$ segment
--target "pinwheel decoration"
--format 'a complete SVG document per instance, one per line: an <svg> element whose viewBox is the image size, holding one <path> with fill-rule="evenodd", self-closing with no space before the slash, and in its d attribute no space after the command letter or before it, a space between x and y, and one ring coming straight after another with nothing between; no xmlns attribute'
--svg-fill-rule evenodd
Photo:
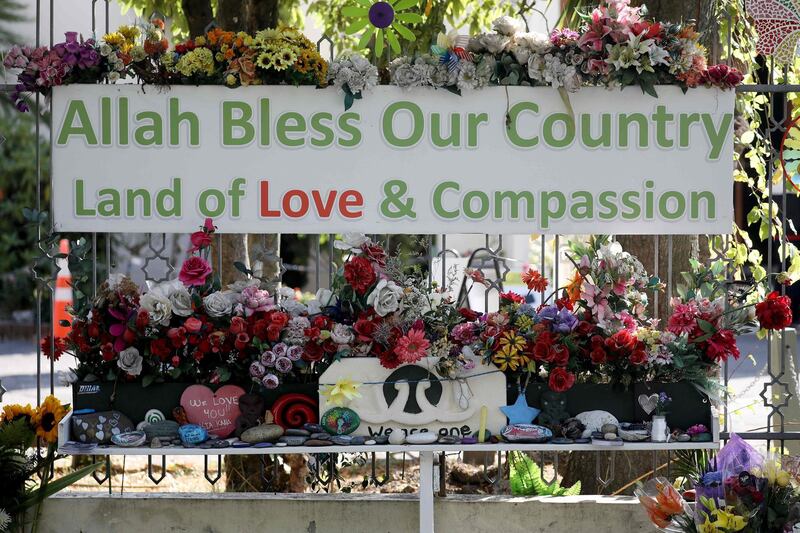
<svg viewBox="0 0 800 533"><path fill-rule="evenodd" d="M459 34L454 30L447 34L441 33L438 34L436 43L430 47L431 54L439 58L440 62L447 65L449 70L452 72L458 69L460 60L472 61L473 57L472 53L466 50L469 41L469 37Z"/></svg>
<svg viewBox="0 0 800 533"><path fill-rule="evenodd" d="M342 14L351 20L351 24L345 30L348 35L353 35L365 29L356 47L364 49L374 35L375 39L375 52L377 56L381 56L385 49L385 42L396 53L401 53L400 40L398 36L409 41L413 41L417 38L405 24L421 23L423 18L420 14L407 11L419 4L419 0L378 0L355 0L356 5L347 6L342 9Z"/></svg>
<svg viewBox="0 0 800 533"><path fill-rule="evenodd" d="M759 38L756 49L759 54L772 56L776 61L784 64L791 63L796 55L800 52L798 45L800 41L800 0L746 0L747 11L754 20Z"/></svg>
<svg viewBox="0 0 800 533"><path fill-rule="evenodd" d="M790 123L785 132L780 147L780 160L782 171L787 182L800 193L800 115Z"/></svg>

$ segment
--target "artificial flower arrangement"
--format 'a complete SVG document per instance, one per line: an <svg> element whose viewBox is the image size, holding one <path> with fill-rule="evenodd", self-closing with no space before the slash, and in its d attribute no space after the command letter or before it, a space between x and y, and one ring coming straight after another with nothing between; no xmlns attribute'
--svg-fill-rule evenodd
<svg viewBox="0 0 800 533"><path fill-rule="evenodd" d="M79 362L75 371L77 379L88 381L141 380L145 386L154 382L175 381L217 384L231 381L242 383L252 381L255 388L275 389L284 381L302 380L315 373L317 364L322 358L321 342L328 334L325 317L309 317L309 307L298 301L293 290L283 290L275 297L259 287L259 279L236 283L223 289L208 260L215 227L209 218L200 230L192 234L190 256L183 262L178 279L159 284L143 294L134 282L122 275L113 275L99 287L95 299L83 307L74 307L70 335L65 339L55 339L55 353L49 353L50 338L43 339L42 346L48 357L59 358L64 352L73 354Z"/></svg>
<svg viewBox="0 0 800 533"><path fill-rule="evenodd" d="M51 473L54 462L63 457L56 454L58 424L68 411L68 406L63 406L55 396L47 396L39 407L33 408L29 405L12 404L4 406L0 419L0 511L0 531L36 530L41 502L47 497L70 485L96 469L100 465L89 465L54 480ZM37 453L32 449L38 441L47 448L44 454ZM35 508L34 516L26 516L26 510Z"/></svg>
<svg viewBox="0 0 800 533"><path fill-rule="evenodd" d="M359 53L342 56L329 66L314 46L300 31L289 27L261 30L254 35L217 29L168 49L163 20L154 20L138 26L124 26L100 39L82 39L74 32L66 33L66 41L49 48L12 47L3 63L8 68L19 69L16 89L12 96L20 110L28 110L22 92L48 93L52 87L72 83L115 82L124 78L136 78L146 84L215 84L233 87L261 84L334 85L345 93L347 108L366 91L384 81L404 88L421 87L445 88L457 93L492 85L551 86L565 93L578 91L584 85L611 87L640 86L643 91L656 97L656 84L678 85L685 89L701 86L729 88L741 83L743 74L726 64L707 66L706 52L692 23L662 23L645 18L645 7L631 7L628 0L602 2L586 19L586 23L576 31L568 28L554 30L549 36L523 31L525 24L506 15L493 22L494 32L467 37L456 33L440 34L427 55L396 57L382 73Z"/></svg>
<svg viewBox="0 0 800 533"><path fill-rule="evenodd" d="M525 297L511 292L501 293L498 311L483 314L458 306L447 288L430 281L424 269L388 252L363 234L346 234L333 245L346 253L329 289L320 289L314 298L302 303L292 288L282 288L273 296L261 287L258 278L223 287L207 261L215 225L209 220L191 236L192 248L176 280L158 284L142 295L138 286L125 276L113 276L101 285L93 301L74 308L70 335L52 342L44 338L42 346L47 356L57 358L67 351L77 358L76 377L81 380L140 381L146 386L154 382L252 383L254 388L274 389L286 382L314 382L327 366L344 357L377 357L386 369L418 362L424 357L436 357L438 373L455 378L473 365L475 355L524 387L531 382L545 382L552 391L564 392L579 382L608 383L626 388L637 382L691 382L713 395L719 392L715 379L721 362L739 357L735 336L748 330L782 328L792 321L788 298L773 293L763 300L754 286L731 292L721 280L720 266L704 267L693 261L693 271L685 274L664 330L646 316L647 292L662 289L660 279L648 275L641 263L607 236L594 236L586 243L570 243L569 257L576 267L567 286L537 307L525 302ZM549 283L539 272L528 268L522 277L530 292L545 293ZM488 283L478 270L467 273L473 283Z"/></svg>
<svg viewBox="0 0 800 533"><path fill-rule="evenodd" d="M683 497L679 491L682 483L671 484L665 478L657 478L637 487L635 493L651 521L659 530L689 533L727 533L740 532L780 533L796 530L800 521L800 489L791 480L798 479L790 457L763 456L735 433L713 460L700 462L704 467L683 482L689 485ZM693 508L687 503L687 499L696 501Z"/></svg>

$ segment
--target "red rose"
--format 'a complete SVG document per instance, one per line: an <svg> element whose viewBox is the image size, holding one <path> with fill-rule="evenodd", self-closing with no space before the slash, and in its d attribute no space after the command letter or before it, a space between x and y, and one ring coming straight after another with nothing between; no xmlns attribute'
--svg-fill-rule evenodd
<svg viewBox="0 0 800 533"><path fill-rule="evenodd" d="M326 330L331 328L330 320L324 316L320 315L316 317L311 321L312 327L313 327L319 330Z"/></svg>
<svg viewBox="0 0 800 533"><path fill-rule="evenodd" d="M492 325L488 325L483 330L480 335L481 340L486 341L491 338L495 338L500 335L501 331L499 327Z"/></svg>
<svg viewBox="0 0 800 533"><path fill-rule="evenodd" d="M536 342L533 349L533 355L536 360L543 362L552 362L555 354L552 348L552 345L545 342Z"/></svg>
<svg viewBox="0 0 800 533"><path fill-rule="evenodd" d="M276 325L282 328L285 327L289 320L289 315L285 313L281 312L272 312L269 318L271 323Z"/></svg>
<svg viewBox="0 0 800 533"><path fill-rule="evenodd" d="M212 272L211 266L202 258L198 256L191 256L184 261L179 274L179 279L185 286L201 286L205 284L208 277Z"/></svg>
<svg viewBox="0 0 800 533"><path fill-rule="evenodd" d="M113 360L116 354L113 347L113 344L109 342L102 344L101 351L101 355L103 360L107 362Z"/></svg>
<svg viewBox="0 0 800 533"><path fill-rule="evenodd" d="M587 336L594 331L595 325L589 321L583 320L578 323L578 325L575 329L575 331L579 336L583 337Z"/></svg>
<svg viewBox="0 0 800 533"><path fill-rule="evenodd" d="M637 347L632 353L629 358L630 363L634 365L642 365L646 363L648 359L647 354L643 347Z"/></svg>
<svg viewBox="0 0 800 533"><path fill-rule="evenodd" d="M591 360L593 364L598 365L606 362L607 356L605 350L602 349L602 347L596 347L591 350L590 355Z"/></svg>
<svg viewBox="0 0 800 533"><path fill-rule="evenodd" d="M793 318L791 308L791 300L786 296L781 296L776 290L767 295L765 300L756 305L756 315L761 327L768 330L772 330L781 329L789 327L792 323Z"/></svg>
<svg viewBox="0 0 800 533"><path fill-rule="evenodd" d="M235 348L240 351L245 350L249 344L250 338L248 334L244 332L237 334L234 343Z"/></svg>
<svg viewBox="0 0 800 533"><path fill-rule="evenodd" d="M229 329L230 333L234 335L246 331L247 327L247 322L241 317L232 317Z"/></svg>
<svg viewBox="0 0 800 533"><path fill-rule="evenodd" d="M552 361L555 365L560 366L566 366L569 360L569 351L563 344L557 344L552 347L553 357Z"/></svg>
<svg viewBox="0 0 800 533"><path fill-rule="evenodd" d="M554 368L550 373L548 383L550 390L557 392L565 392L573 386L575 382L575 376L562 367Z"/></svg>
<svg viewBox="0 0 800 533"><path fill-rule="evenodd" d="M353 258L345 264L344 271L344 276L347 282L357 294L361 295L365 294L368 288L373 285L377 277L370 261L366 257L359 256Z"/></svg>
<svg viewBox="0 0 800 533"><path fill-rule="evenodd" d="M280 338L281 333L283 328L280 326L274 324L270 324L267 328L267 340L273 342L277 342Z"/></svg>
<svg viewBox="0 0 800 533"><path fill-rule="evenodd" d="M357 338L360 342L369 342L372 340L372 336L377 328L377 324L371 320L361 318L354 323L353 329L356 334Z"/></svg>
<svg viewBox="0 0 800 533"><path fill-rule="evenodd" d="M367 258L375 263L382 268L385 267L385 262L387 254L381 246L374 244L370 244L364 243L361 248Z"/></svg>
<svg viewBox="0 0 800 533"><path fill-rule="evenodd" d="M127 328L124 332L122 337L125 342L129 345L133 344L136 341L137 337L137 333L133 330L129 328Z"/></svg>
<svg viewBox="0 0 800 533"><path fill-rule="evenodd" d="M140 309L137 314L135 322L136 329L139 331L143 331L149 322L149 312L144 309Z"/></svg>
<svg viewBox="0 0 800 533"><path fill-rule="evenodd" d="M150 350L153 355L157 357L162 361L166 361L172 351L171 345L168 339L162 338L157 338L159 339L152 340L150 344Z"/></svg>
<svg viewBox="0 0 800 533"><path fill-rule="evenodd" d="M188 317L184 323L184 327L186 331L193 334L198 333L202 329L203 323L202 321L194 317Z"/></svg>
<svg viewBox="0 0 800 533"><path fill-rule="evenodd" d="M186 344L186 331L184 327L177 328L170 328L167 332L167 337L170 341L173 347L179 348Z"/></svg>
<svg viewBox="0 0 800 533"><path fill-rule="evenodd" d="M191 234L190 238L192 246L189 250L189 254L200 250L203 248L210 247L212 243L212 238L211 234L201 230Z"/></svg>
<svg viewBox="0 0 800 533"><path fill-rule="evenodd" d="M256 321L253 325L253 335L259 339L263 341L269 339L269 328L274 325L269 321L265 319L261 319Z"/></svg>
<svg viewBox="0 0 800 533"><path fill-rule="evenodd" d="M312 340L316 340L319 337L320 333L320 329L315 327L304 328L304 336Z"/></svg>
<svg viewBox="0 0 800 533"><path fill-rule="evenodd" d="M305 345L305 349L301 357L304 361L309 362L315 362L319 361L323 358L324 354L322 347L318 344L314 342L310 342Z"/></svg>
<svg viewBox="0 0 800 533"><path fill-rule="evenodd" d="M87 328L87 332L90 337L95 338L100 336L100 326L94 321L90 323L89 324Z"/></svg>
<svg viewBox="0 0 800 533"><path fill-rule="evenodd" d="M171 362L174 367L175 367L179 366L180 362L180 357L177 355L176 355L172 357Z"/></svg>
<svg viewBox="0 0 800 533"><path fill-rule="evenodd" d="M481 315L481 313L472 310L467 308L459 308L459 314L464 317L467 322L471 322L477 320Z"/></svg>

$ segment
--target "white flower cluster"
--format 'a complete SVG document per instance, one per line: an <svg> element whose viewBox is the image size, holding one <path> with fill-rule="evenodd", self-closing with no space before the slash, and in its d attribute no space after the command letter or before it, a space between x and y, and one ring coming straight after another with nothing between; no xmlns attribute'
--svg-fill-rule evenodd
<svg viewBox="0 0 800 533"><path fill-rule="evenodd" d="M580 89L581 83L581 79L578 70L575 66L564 63L561 57L550 53L543 55L534 53L529 56L527 65L529 77L533 80L557 88L563 87L569 92L576 92Z"/></svg>
<svg viewBox="0 0 800 533"><path fill-rule="evenodd" d="M370 90L378 84L378 69L360 54L352 54L351 56L339 58L330 63L327 75L328 83L341 89L348 88L351 93L356 94Z"/></svg>
<svg viewBox="0 0 800 533"><path fill-rule="evenodd" d="M388 66L390 75L391 84L407 89L415 87L428 86L439 88L455 85L458 78L458 70L452 70L437 58L426 54L413 59L408 57L400 57L392 61Z"/></svg>

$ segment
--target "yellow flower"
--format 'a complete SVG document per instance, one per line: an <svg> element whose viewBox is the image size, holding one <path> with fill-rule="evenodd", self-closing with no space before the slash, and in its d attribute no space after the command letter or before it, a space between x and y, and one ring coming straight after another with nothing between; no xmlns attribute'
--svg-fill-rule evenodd
<svg viewBox="0 0 800 533"><path fill-rule="evenodd" d="M703 523L699 524L699 533L718 533L718 530L714 523L711 522L710 518L707 514Z"/></svg>
<svg viewBox="0 0 800 533"><path fill-rule="evenodd" d="M733 532L742 530L747 525L747 521L741 516L735 514L732 507L727 507L724 509L718 509L712 513L717 519L712 523L716 527L724 530L727 532Z"/></svg>
<svg viewBox="0 0 800 533"><path fill-rule="evenodd" d="M49 395L37 409L34 415L33 420L37 436L49 443L56 443L58 436L58 424L68 411L55 396Z"/></svg>
<svg viewBox="0 0 800 533"><path fill-rule="evenodd" d="M515 371L519 366L521 361L516 351L507 344L500 347L502 348L492 356L492 360L498 367L502 371L510 370Z"/></svg>
<svg viewBox="0 0 800 533"><path fill-rule="evenodd" d="M117 32L123 36L125 40L131 43L140 35L140 30L134 26L123 25L118 28Z"/></svg>
<svg viewBox="0 0 800 533"><path fill-rule="evenodd" d="M205 37L201 36L199 36L195 38L194 41L197 46L202 46L206 45L207 41Z"/></svg>
<svg viewBox="0 0 800 533"><path fill-rule="evenodd" d="M343 406L351 400L362 396L358 391L360 384L356 383L349 379L343 378L337 381L333 386L325 385L321 387L321 393L326 399L328 403L339 406Z"/></svg>
<svg viewBox="0 0 800 533"><path fill-rule="evenodd" d="M521 315L515 320L515 325L520 329L526 329L532 326L533 322L532 318L526 315Z"/></svg>
<svg viewBox="0 0 800 533"><path fill-rule="evenodd" d="M3 407L3 415L2 420L5 422L10 422L20 418L24 418L29 421L34 418L34 409L28 404L24 405L18 404L13 404L11 405L7 405Z"/></svg>
<svg viewBox="0 0 800 533"><path fill-rule="evenodd" d="M500 347L509 346L511 351L514 355L525 348L526 342L524 337L517 335L516 331L512 330L503 333L499 340Z"/></svg>
<svg viewBox="0 0 800 533"><path fill-rule="evenodd" d="M124 36L118 32L107 34L103 37L104 42L110 46L115 47L120 47L124 44L126 40Z"/></svg>
<svg viewBox="0 0 800 533"><path fill-rule="evenodd" d="M209 76L213 75L215 66L213 54L208 48L196 48L181 57L175 67L183 76L190 77L196 74L201 74Z"/></svg>
<svg viewBox="0 0 800 533"><path fill-rule="evenodd" d="M226 84L232 86L234 86L236 83L236 77L232 74L228 74L226 77Z"/></svg>

